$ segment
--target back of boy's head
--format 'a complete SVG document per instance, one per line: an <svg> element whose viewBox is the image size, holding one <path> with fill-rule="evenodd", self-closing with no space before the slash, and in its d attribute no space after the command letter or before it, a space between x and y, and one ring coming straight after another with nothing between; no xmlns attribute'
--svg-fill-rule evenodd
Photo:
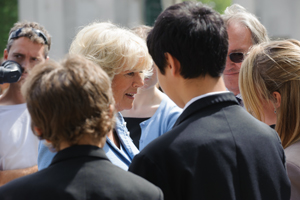
<svg viewBox="0 0 300 200"><path fill-rule="evenodd" d="M204 76L208 74L213 77L220 77L225 67L228 48L228 38L226 28L220 14L215 11L211 8L200 3L188 2L183 2L169 7L159 15L152 30L150 32L147 39L147 44L150 53L154 61L162 74L165 73L166 62L165 53L169 53L179 61L181 65L181 69L180 73L183 78L188 79Z"/></svg>
<svg viewBox="0 0 300 200"><path fill-rule="evenodd" d="M114 102L111 87L111 82L107 74L97 65L81 56L76 55L68 57L60 63L50 61L36 66L31 72L29 77L24 84L22 90L23 94L26 98L28 110L32 118L32 125L37 127L42 132L41 139L46 139L51 141L54 148L59 151L59 144L63 141L71 145L75 145L85 135L89 135L92 141L99 142L114 125L113 116L114 116L112 106Z"/></svg>

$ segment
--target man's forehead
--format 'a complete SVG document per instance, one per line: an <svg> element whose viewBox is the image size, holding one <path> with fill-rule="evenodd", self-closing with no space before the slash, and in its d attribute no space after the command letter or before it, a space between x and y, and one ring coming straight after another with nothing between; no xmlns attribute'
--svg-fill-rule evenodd
<svg viewBox="0 0 300 200"><path fill-rule="evenodd" d="M229 37L231 36L235 36L246 37L246 36L251 38L251 32L248 27L240 23L230 23L227 28L228 35Z"/></svg>
<svg viewBox="0 0 300 200"><path fill-rule="evenodd" d="M244 52L246 51L253 45L252 40L252 36L250 31L246 26L239 24L232 24L227 28L229 39L229 51L232 52Z"/></svg>
<svg viewBox="0 0 300 200"><path fill-rule="evenodd" d="M21 37L15 40L14 41L10 49L10 53L30 54L33 56L43 56L44 52L44 45L42 44L37 43L30 40L29 38L25 37Z"/></svg>

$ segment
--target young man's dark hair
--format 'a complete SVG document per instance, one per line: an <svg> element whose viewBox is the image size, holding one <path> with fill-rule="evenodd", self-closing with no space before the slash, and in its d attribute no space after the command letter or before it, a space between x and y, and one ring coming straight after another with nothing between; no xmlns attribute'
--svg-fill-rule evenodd
<svg viewBox="0 0 300 200"><path fill-rule="evenodd" d="M171 130L149 143L139 154L135 156L128 170L143 177L162 189L165 200L186 200L203 199L207 200L228 199L256 200L261 199L290 200L290 185L285 166L284 152L277 133L267 125L254 118L239 105L234 94L226 89L222 74L224 68L228 46L226 28L219 14L208 7L200 4L189 2L183 2L167 8L158 18L147 41L150 52L156 64L157 76L161 87L168 96L183 110Z"/></svg>
<svg viewBox="0 0 300 200"><path fill-rule="evenodd" d="M176 58L181 63L181 75L186 79L204 76L208 74L213 77L220 77L224 69L228 47L228 41L227 32L224 26L223 20L217 12L210 8L201 4L201 3L184 2L182 3L171 6L158 16L154 26L147 39L147 43L149 51L162 74L164 74L164 69L166 65L165 53L167 52Z"/></svg>

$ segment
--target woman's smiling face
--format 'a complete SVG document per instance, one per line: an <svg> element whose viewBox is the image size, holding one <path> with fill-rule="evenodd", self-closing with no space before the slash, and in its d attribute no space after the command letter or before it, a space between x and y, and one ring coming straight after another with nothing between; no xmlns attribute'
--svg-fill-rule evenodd
<svg viewBox="0 0 300 200"><path fill-rule="evenodd" d="M115 102L115 107L118 112L127 109L131 109L133 104L134 96L136 93L137 95L137 90L138 88L144 86L143 75L141 72L129 71L124 71L119 74L115 75L112 81L112 89Z"/></svg>

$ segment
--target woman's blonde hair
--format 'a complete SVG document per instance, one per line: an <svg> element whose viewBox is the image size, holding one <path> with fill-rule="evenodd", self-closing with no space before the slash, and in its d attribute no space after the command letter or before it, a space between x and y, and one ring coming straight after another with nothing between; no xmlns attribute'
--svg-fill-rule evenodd
<svg viewBox="0 0 300 200"><path fill-rule="evenodd" d="M283 147L285 148L300 139L300 94L299 90L300 86L300 42L296 40L286 40L282 41L274 41L257 45L252 48L249 54L243 62L242 65L239 77L239 86L245 107L253 116L262 121L264 117L263 113L261 112L263 109L262 100L276 104L276 100L273 96L273 92L279 92L281 96L281 103L276 112L277 118L275 129L278 133L281 139Z"/></svg>
<svg viewBox="0 0 300 200"><path fill-rule="evenodd" d="M84 56L88 59L94 62L104 69L111 79L112 80L115 75L127 70L134 71L142 71L147 74L151 70L152 64L152 60L147 48L145 41L133 33L128 29L120 27L109 22L95 22L90 24L79 31L72 43L69 52L71 54L80 54Z"/></svg>

